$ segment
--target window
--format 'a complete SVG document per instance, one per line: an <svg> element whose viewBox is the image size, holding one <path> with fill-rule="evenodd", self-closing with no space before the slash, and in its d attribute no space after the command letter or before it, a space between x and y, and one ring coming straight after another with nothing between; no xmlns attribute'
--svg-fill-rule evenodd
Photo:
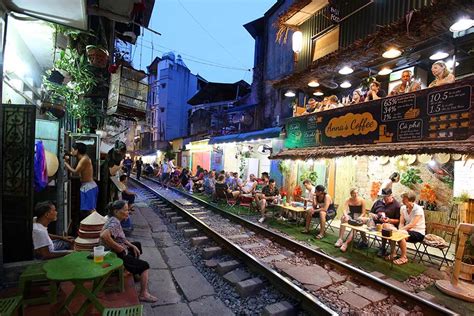
<svg viewBox="0 0 474 316"><path fill-rule="evenodd" d="M336 27L322 35L313 40L313 61L314 61L335 51L339 48L339 26Z"/></svg>

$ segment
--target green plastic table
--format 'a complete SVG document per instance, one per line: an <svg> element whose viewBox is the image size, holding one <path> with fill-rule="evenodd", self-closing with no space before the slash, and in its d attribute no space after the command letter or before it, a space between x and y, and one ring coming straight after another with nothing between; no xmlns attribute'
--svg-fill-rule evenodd
<svg viewBox="0 0 474 316"><path fill-rule="evenodd" d="M60 307L58 313L60 314L65 310L69 311L68 306L79 293L83 294L87 298L76 315L83 315L92 303L101 314L105 308L96 297L112 273L123 265L122 259L118 258L115 253L109 252L105 257L103 263L96 263L91 259L86 258L91 253L82 251L72 253L66 256L48 261L43 265L48 279L58 282L71 281L74 285L74 289L64 302ZM93 281L92 289L89 289L83 285L88 281Z"/></svg>

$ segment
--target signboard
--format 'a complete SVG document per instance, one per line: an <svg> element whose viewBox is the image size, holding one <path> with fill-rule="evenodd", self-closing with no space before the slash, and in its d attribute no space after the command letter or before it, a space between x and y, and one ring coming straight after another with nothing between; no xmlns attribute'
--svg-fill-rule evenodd
<svg viewBox="0 0 474 316"><path fill-rule="evenodd" d="M285 144L285 148L298 148L320 146L333 146L357 144L409 142L416 141L443 141L467 139L470 135L469 128L473 113L472 102L472 88L470 84L453 84L441 87L429 89L373 101L346 107L288 119L286 123L287 137Z"/></svg>
<svg viewBox="0 0 474 316"><path fill-rule="evenodd" d="M468 194L470 198L474 198L474 186L472 185L474 182L474 160L471 159L466 161L454 161L454 177L453 192L453 196L458 197L466 193Z"/></svg>

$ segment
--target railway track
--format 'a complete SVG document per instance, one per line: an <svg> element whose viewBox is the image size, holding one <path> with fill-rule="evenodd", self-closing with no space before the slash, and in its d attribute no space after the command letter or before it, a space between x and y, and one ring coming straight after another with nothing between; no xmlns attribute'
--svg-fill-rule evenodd
<svg viewBox="0 0 474 316"><path fill-rule="evenodd" d="M140 181L130 178L136 183L160 199L167 202L169 206L192 225L211 238L228 252L239 259L250 269L264 276L273 286L299 303L301 309L310 314L319 315L357 314L366 312L372 314L395 314L406 311L413 315L457 315L453 311L417 296L370 274L299 243L284 236L236 215L224 211L197 197L172 188L166 191L160 188L156 180L144 178Z"/></svg>

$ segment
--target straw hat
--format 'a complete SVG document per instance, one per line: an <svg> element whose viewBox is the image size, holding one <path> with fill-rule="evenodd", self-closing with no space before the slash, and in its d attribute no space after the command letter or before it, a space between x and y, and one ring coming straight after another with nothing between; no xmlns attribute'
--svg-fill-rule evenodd
<svg viewBox="0 0 474 316"><path fill-rule="evenodd" d="M46 150L45 151L45 158L47 167L47 171L48 177L51 177L55 175L58 169L59 163L57 156L50 152Z"/></svg>
<svg viewBox="0 0 474 316"><path fill-rule="evenodd" d="M101 225L105 224L106 220L105 217L94 211L91 214L81 221L81 224L86 225L91 225L89 226L97 225Z"/></svg>

